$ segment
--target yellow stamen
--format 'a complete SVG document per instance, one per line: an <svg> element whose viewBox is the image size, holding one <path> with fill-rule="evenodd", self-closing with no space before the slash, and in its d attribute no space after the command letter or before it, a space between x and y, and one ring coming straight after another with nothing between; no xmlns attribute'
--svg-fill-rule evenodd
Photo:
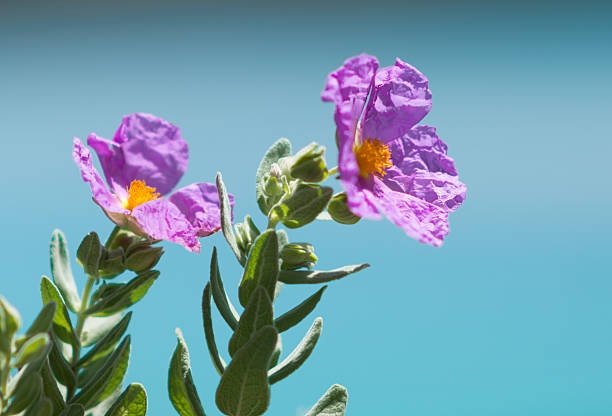
<svg viewBox="0 0 612 416"><path fill-rule="evenodd" d="M154 200L158 198L160 194L155 192L156 188L147 186L144 180L135 180L130 183L128 190L128 198L124 205L125 208L131 211L131 210L140 205L149 201Z"/></svg>
<svg viewBox="0 0 612 416"><path fill-rule="evenodd" d="M354 150L360 170L360 175L366 178L373 174L381 178L386 174L386 170L392 166L391 160L391 154L387 145L380 142L379 140L370 138L359 144L355 144Z"/></svg>

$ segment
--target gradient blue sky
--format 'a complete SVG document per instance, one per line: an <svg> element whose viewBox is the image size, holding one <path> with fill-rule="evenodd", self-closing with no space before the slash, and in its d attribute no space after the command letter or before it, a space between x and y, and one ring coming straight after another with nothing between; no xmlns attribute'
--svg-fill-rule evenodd
<svg viewBox="0 0 612 416"><path fill-rule="evenodd" d="M82 236L92 229L105 236L112 226L93 202L70 157L72 137L94 132L110 138L124 114L148 111L179 125L190 146L190 167L179 185L212 180L219 169L237 201L236 217L249 213L263 226L254 198L254 175L260 156L277 137L289 137L297 148L315 140L328 145L330 165L335 157L332 106L318 100L326 75L349 56L367 51L389 66L398 55L428 76L434 105L424 122L436 126L469 189L465 205L451 217L451 233L442 249L421 246L387 222L363 222L351 227L325 223L290 233L294 241L307 239L316 245L322 269L368 261L373 267L350 278L331 284L315 313L324 317L324 332L315 352L300 371L273 387L270 415L300 415L334 382L349 387L349 415L473 416L478 415L609 415L612 410L612 275L610 265L612 221L610 173L612 94L612 10L606 2L553 3L531 2L336 2L270 3L178 2L51 2L5 1L0 4L0 119L2 123L0 278L0 291L19 308L27 324L40 308L39 276L49 273L47 250L52 229L62 228L74 252ZM222 274L234 300L241 271L220 235L205 239L199 257L169 243L161 265L162 276L136 310L130 326L134 346L127 380L144 382L149 393L149 415L175 414L166 394L167 366L175 345L174 328L181 327L191 351L194 376L207 415L217 415L213 393L219 379L208 358L201 327L200 300L213 244L219 247ZM312 293L316 288L288 287L276 307L281 311ZM308 329L308 320L283 336L284 350L291 350ZM219 319L215 321L219 344L223 347L230 333Z"/></svg>

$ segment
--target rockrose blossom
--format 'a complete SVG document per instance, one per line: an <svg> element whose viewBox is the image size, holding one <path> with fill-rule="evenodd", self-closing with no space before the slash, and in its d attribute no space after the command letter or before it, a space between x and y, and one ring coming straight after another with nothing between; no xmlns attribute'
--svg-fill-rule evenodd
<svg viewBox="0 0 612 416"><path fill-rule="evenodd" d="M405 231L407 235L423 243L441 247L444 237L449 233L448 214L458 208L465 198L466 186L458 180L454 162L447 154L447 145L437 137L436 128L425 125L415 125L431 110L431 93L428 88L428 80L416 69L397 58L395 65L379 69L377 58L363 54L346 60L342 66L328 76L325 88L321 95L322 100L335 103L336 107L334 117L337 128L337 141L339 149L338 173L346 191L349 209L357 216L372 219L380 219L382 214Z"/></svg>
<svg viewBox="0 0 612 416"><path fill-rule="evenodd" d="M93 133L88 136L87 143L96 152L106 178L107 186L93 164L90 151L78 138L74 139L73 158L80 170L84 181L90 184L94 200L115 224L128 228L139 235L178 243L190 251L200 252L199 237L207 236L221 229L219 201L216 185L209 183L195 183L180 189L165 198L178 182L187 168L188 158L188 146L181 136L179 128L160 118L147 114L134 114L124 117L112 141L100 137Z"/></svg>

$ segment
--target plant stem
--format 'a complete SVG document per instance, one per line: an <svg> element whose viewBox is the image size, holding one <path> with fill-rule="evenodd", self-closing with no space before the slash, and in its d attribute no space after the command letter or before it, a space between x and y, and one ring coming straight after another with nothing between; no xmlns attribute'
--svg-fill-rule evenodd
<svg viewBox="0 0 612 416"><path fill-rule="evenodd" d="M336 166L328 170L328 177L332 176L338 173L338 166Z"/></svg>

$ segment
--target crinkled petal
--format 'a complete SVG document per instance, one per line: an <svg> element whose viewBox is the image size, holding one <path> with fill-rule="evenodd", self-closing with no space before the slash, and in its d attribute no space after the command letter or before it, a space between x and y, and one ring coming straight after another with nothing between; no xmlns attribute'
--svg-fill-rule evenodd
<svg viewBox="0 0 612 416"><path fill-rule="evenodd" d="M389 143L394 167L389 170L383 180L391 189L409 194L447 210L453 211L459 207L466 197L466 187L458 178L454 160L447 155L447 145L437 136L435 127L424 125L419 125L410 130L406 135Z"/></svg>
<svg viewBox="0 0 612 416"><path fill-rule="evenodd" d="M347 100L354 98L358 98L365 99L368 93L372 79L378 67L378 60L374 57L366 54L362 54L357 56L349 58L337 69L328 75L325 90L320 94L323 101L339 104Z"/></svg>
<svg viewBox="0 0 612 416"><path fill-rule="evenodd" d="M120 201L116 198L103 181L98 171L93 165L90 152L77 137L73 139L73 159L79 168L84 181L89 183L94 200L107 214L114 222L119 223L108 214L113 213L118 214L117 219L123 214L129 213L122 205Z"/></svg>
<svg viewBox="0 0 612 416"><path fill-rule="evenodd" d="M448 216L448 211L408 194L394 191L376 178L373 190L367 189L363 190L365 197L374 205L392 222L404 230L406 234L422 243L437 247L442 245L444 237L449 233Z"/></svg>
<svg viewBox="0 0 612 416"><path fill-rule="evenodd" d="M375 80L365 112L362 123L363 135L365 139L374 138L384 142L390 141L403 136L427 114L431 108L431 93L428 88L428 79L415 68L397 58L396 65L380 69L376 74Z"/></svg>
<svg viewBox="0 0 612 416"><path fill-rule="evenodd" d="M195 183L175 191L168 199L175 204L178 208L191 223L199 237L204 237L212 234L220 230L221 225L219 199L216 185L211 183ZM233 212L234 200L233 195L229 195L230 202Z"/></svg>
<svg viewBox="0 0 612 416"><path fill-rule="evenodd" d="M155 239L166 240L177 243L185 247L187 250L199 253L200 249L200 244L195 230L189 221L178 208L177 206L165 198L161 198L145 203L134 208L131 213L130 220L130 229L140 235L147 235Z"/></svg>
<svg viewBox="0 0 612 416"><path fill-rule="evenodd" d="M97 153L106 178L113 191L118 194L124 193L133 180L144 180L147 185L153 187L162 195L167 195L178 182L187 168L188 158L188 146L181 136L180 129L174 125L158 117L148 114L131 114L124 118L115 135L113 141L107 140L92 134L88 137L88 143Z"/></svg>

